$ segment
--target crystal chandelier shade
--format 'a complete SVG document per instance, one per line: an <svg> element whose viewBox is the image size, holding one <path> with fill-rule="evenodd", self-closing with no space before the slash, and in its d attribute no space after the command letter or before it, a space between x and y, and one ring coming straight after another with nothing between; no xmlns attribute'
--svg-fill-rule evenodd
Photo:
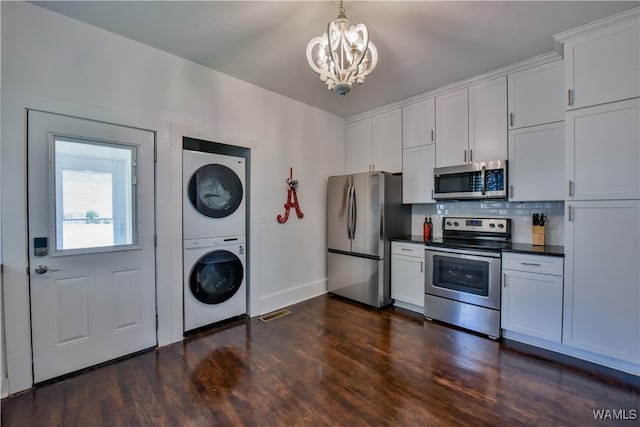
<svg viewBox="0 0 640 427"><path fill-rule="evenodd" d="M321 36L315 37L310 41L307 47L307 59L311 68L320 75L321 81L326 84L328 88L343 96L350 91L353 83L363 83L366 76L372 72L377 63L378 57L376 48L370 41L367 27L363 24L351 25L346 17L342 0L339 6L339 13L336 20L329 22L326 33Z"/></svg>

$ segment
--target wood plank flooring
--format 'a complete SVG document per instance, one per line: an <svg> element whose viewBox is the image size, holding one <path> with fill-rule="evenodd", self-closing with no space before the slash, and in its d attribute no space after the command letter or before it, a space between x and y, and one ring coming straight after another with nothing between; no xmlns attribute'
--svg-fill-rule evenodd
<svg viewBox="0 0 640 427"><path fill-rule="evenodd" d="M267 323L254 319L241 319L197 334L184 341L92 370L62 381L37 388L2 401L1 426L386 426L552 425L572 426L600 425L604 422L594 420L593 409L636 411L640 415L640 387L635 377L628 381L528 355L486 338L428 321L394 308L376 311L340 298L324 295L290 307L291 314ZM636 425L637 419L620 422Z"/></svg>

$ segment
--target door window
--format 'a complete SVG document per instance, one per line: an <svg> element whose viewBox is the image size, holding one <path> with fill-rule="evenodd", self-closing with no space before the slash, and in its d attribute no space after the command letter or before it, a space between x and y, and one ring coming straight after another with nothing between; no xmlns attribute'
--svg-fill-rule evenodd
<svg viewBox="0 0 640 427"><path fill-rule="evenodd" d="M231 215L238 208L242 201L243 193L242 183L236 174L229 168L223 165L217 164L209 164L198 169L192 176L189 181L188 190L188 196L191 203L195 209L202 214L212 218L222 218Z"/></svg>
<svg viewBox="0 0 640 427"><path fill-rule="evenodd" d="M58 253L102 251L134 246L138 245L137 220L137 147L118 143L95 141L63 136L53 135L54 214L55 222L54 232L55 240L54 251Z"/></svg>
<svg viewBox="0 0 640 427"><path fill-rule="evenodd" d="M241 285L244 276L244 272L242 264L238 257L229 251L223 250L219 250L208 253L198 260L191 273L190 278L190 288L193 295L201 302L208 304L218 304L227 301L237 292Z"/></svg>

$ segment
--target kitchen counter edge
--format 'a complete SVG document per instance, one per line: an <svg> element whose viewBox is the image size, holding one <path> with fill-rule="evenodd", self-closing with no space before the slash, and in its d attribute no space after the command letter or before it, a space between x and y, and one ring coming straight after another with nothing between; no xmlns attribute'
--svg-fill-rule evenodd
<svg viewBox="0 0 640 427"><path fill-rule="evenodd" d="M564 257L564 246L558 245L552 245L536 246L524 243L517 243L513 242L511 248L502 249L503 252L508 252L529 254L551 256ZM402 236L390 239L392 241L416 244L421 244L427 246L429 246L428 242L425 243L422 236L418 235L409 235L405 236Z"/></svg>

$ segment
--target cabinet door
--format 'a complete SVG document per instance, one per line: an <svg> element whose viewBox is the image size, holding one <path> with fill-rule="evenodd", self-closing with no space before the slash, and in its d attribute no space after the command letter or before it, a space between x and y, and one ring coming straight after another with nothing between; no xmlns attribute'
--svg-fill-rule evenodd
<svg viewBox="0 0 640 427"><path fill-rule="evenodd" d="M633 363L640 363L640 262L640 201L616 201L570 202L566 204L565 227L566 241L563 343L578 348Z"/></svg>
<svg viewBox="0 0 640 427"><path fill-rule="evenodd" d="M403 149L409 148L435 143L435 100L431 98L402 108L403 132L402 130L403 144Z"/></svg>
<svg viewBox="0 0 640 427"><path fill-rule="evenodd" d="M347 126L347 168L346 173L351 173L368 172L372 163L372 119L365 119L360 121L352 123Z"/></svg>
<svg viewBox="0 0 640 427"><path fill-rule="evenodd" d="M372 140L373 157L372 166L372 170L392 172L393 173L402 172L402 116L401 109L397 109L374 117L372 127L373 131Z"/></svg>
<svg viewBox="0 0 640 427"><path fill-rule="evenodd" d="M509 201L531 201L564 200L565 194L564 186L565 178L564 122L557 122L551 124L536 126L509 131Z"/></svg>
<svg viewBox="0 0 640 427"><path fill-rule="evenodd" d="M403 203L407 204L416 203L433 203L434 175L433 170L435 166L435 144L430 144L422 146L403 150L403 179L402 183L403 193Z"/></svg>
<svg viewBox="0 0 640 427"><path fill-rule="evenodd" d="M565 61L565 78L567 89L573 91L572 98L567 95L567 109L573 109L636 97L640 96L640 67L639 63L640 41L637 18L622 23L608 29L592 33L574 40L569 41L564 44Z"/></svg>
<svg viewBox="0 0 640 427"><path fill-rule="evenodd" d="M507 89L506 76L469 87L469 162L477 162L507 159Z"/></svg>
<svg viewBox="0 0 640 427"><path fill-rule="evenodd" d="M510 270L503 270L503 282L501 316L502 328L508 330L555 342L561 342L562 326L563 282L562 276L539 274Z"/></svg>
<svg viewBox="0 0 640 427"><path fill-rule="evenodd" d="M637 99L601 105L567 112L566 119L566 166L568 199L582 200L615 199L640 199L640 179L639 166L640 152L639 129L639 104Z"/></svg>
<svg viewBox="0 0 640 427"><path fill-rule="evenodd" d="M420 307L424 307L424 292L425 288L424 279L424 257L420 258L397 255L393 255L391 269L391 295L393 299L411 304Z"/></svg>
<svg viewBox="0 0 640 427"><path fill-rule="evenodd" d="M463 164L468 162L469 122L468 99L468 89L466 88L461 90L440 96L436 97L436 166L439 167Z"/></svg>
<svg viewBox="0 0 640 427"><path fill-rule="evenodd" d="M565 109L564 82L564 64L563 59L512 74L508 76L508 92L509 128L513 129L555 122L564 120Z"/></svg>

